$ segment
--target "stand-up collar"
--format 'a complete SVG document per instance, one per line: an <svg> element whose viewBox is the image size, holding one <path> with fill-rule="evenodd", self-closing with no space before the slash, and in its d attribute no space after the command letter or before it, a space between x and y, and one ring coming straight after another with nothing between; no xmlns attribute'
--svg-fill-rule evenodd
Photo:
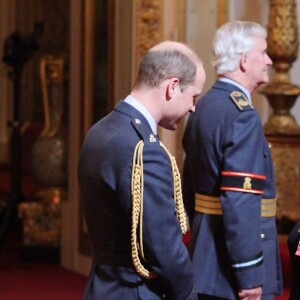
<svg viewBox="0 0 300 300"><path fill-rule="evenodd" d="M157 135L157 125L154 119L147 109L139 102L133 97L130 95L129 95L125 98L124 102L125 102L129 104L139 111L146 119L148 122L154 134Z"/></svg>
<svg viewBox="0 0 300 300"><path fill-rule="evenodd" d="M222 77L223 78L219 78L218 81L229 83L239 88L245 95L251 104L252 104L251 97L251 95L249 91L244 87L240 84L236 82L235 81L228 78Z"/></svg>

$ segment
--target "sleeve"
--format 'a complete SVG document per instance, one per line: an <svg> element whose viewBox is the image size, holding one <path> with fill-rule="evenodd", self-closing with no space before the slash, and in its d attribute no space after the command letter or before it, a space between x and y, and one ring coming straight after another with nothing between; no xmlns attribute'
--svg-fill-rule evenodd
<svg viewBox="0 0 300 300"><path fill-rule="evenodd" d="M239 288L252 288L262 285L265 279L264 261L261 242L261 196L263 187L264 175L264 163L263 158L264 136L260 119L257 113L253 110L240 113L231 128L224 150L224 158L222 168L221 201L226 243L233 271ZM231 179L229 178L232 173L236 175L230 184ZM239 183L238 184L236 178L238 178Z"/></svg>
<svg viewBox="0 0 300 300"><path fill-rule="evenodd" d="M167 292L167 297L171 299L192 299L194 293L194 283L191 264L186 246L182 243L182 233L177 219L175 215L175 203L173 197L174 187L170 161L167 155L161 147L149 147L145 146L143 154L144 182L144 187L143 232L143 236L145 257L153 270L162 280Z"/></svg>

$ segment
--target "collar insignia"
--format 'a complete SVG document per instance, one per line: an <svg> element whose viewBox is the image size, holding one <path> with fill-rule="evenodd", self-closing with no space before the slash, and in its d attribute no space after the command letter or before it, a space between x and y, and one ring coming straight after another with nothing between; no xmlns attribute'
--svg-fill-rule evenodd
<svg viewBox="0 0 300 300"><path fill-rule="evenodd" d="M150 134L149 139L150 142L152 143L156 143L156 139L154 135L155 134Z"/></svg>

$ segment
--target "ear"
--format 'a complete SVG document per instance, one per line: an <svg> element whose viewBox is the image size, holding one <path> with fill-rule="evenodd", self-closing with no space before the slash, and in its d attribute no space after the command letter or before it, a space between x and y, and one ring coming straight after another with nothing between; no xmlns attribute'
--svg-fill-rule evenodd
<svg viewBox="0 0 300 300"><path fill-rule="evenodd" d="M166 88L166 98L167 100L171 100L171 99L176 93L179 87L179 79L177 78L170 78Z"/></svg>
<svg viewBox="0 0 300 300"><path fill-rule="evenodd" d="M240 67L243 72L245 72L247 70L248 62L248 58L246 54L242 54L240 60Z"/></svg>

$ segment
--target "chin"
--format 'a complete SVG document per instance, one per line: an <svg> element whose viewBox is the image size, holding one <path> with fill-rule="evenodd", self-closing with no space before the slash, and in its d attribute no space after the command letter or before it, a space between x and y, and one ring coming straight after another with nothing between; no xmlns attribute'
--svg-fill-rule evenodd
<svg viewBox="0 0 300 300"><path fill-rule="evenodd" d="M263 84L265 84L269 83L270 80L269 75L266 75L263 79Z"/></svg>
<svg viewBox="0 0 300 300"><path fill-rule="evenodd" d="M258 85L258 86L265 85L269 83L269 78L264 78L266 79L261 80Z"/></svg>

